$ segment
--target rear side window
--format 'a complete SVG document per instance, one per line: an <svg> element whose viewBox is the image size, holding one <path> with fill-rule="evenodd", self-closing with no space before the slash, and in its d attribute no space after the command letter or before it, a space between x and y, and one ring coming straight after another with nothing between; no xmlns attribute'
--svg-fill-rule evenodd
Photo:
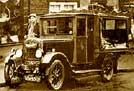
<svg viewBox="0 0 134 91"><path fill-rule="evenodd" d="M105 38L106 41L113 44L114 43L123 43L127 41L127 23L126 25L127 22L126 21L122 19L123 20L119 19L104 19L102 25L102 37Z"/></svg>

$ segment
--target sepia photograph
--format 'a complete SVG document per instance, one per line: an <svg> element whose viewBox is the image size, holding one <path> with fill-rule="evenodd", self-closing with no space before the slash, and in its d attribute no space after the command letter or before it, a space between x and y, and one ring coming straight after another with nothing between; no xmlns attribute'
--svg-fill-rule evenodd
<svg viewBox="0 0 134 91"><path fill-rule="evenodd" d="M134 91L134 0L0 0L0 91Z"/></svg>

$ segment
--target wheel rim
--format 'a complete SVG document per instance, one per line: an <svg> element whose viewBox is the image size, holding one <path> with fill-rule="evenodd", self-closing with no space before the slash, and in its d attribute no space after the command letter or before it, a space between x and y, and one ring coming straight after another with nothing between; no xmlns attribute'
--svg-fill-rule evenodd
<svg viewBox="0 0 134 91"><path fill-rule="evenodd" d="M64 78L64 67L60 61L58 60L54 61L56 62L50 70L49 77L49 81L52 87L52 88L56 90L61 88L63 84Z"/></svg>
<svg viewBox="0 0 134 91"><path fill-rule="evenodd" d="M113 67L112 62L108 62L110 63L105 63L107 64L103 65L103 77L107 80L109 80L107 81L111 80L113 73Z"/></svg>

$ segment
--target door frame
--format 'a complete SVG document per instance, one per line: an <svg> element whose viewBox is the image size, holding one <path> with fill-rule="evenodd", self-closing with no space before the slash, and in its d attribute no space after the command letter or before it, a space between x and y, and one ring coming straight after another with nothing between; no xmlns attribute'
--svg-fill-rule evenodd
<svg viewBox="0 0 134 91"><path fill-rule="evenodd" d="M75 19L74 19L74 32L73 33L74 33L74 57L73 57L73 64L87 64L88 63L88 50L87 50L87 39L88 39L88 35L87 35L87 19L88 19L88 16L87 15L82 16L82 15L75 16ZM85 35L78 36L77 34L78 34L78 30L77 30L77 20L81 18L82 19L83 18L84 19L85 18ZM85 56L84 59L80 59L83 60L83 62L79 62L80 60L78 60L78 51L80 50L76 48L80 48L81 47L83 49L82 47L83 47L83 45L84 45L85 51L84 52L85 52ZM78 47L78 45L79 43L77 43L78 42L78 39L82 40L81 39L84 39L85 42L86 43ZM85 59L85 60L84 60Z"/></svg>

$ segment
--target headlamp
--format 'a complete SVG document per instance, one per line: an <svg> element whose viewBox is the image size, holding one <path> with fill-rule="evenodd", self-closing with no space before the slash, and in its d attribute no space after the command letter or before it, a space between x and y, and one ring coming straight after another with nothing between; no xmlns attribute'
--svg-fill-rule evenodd
<svg viewBox="0 0 134 91"><path fill-rule="evenodd" d="M22 49L17 49L15 55L17 57L21 57L23 53L22 54Z"/></svg>
<svg viewBox="0 0 134 91"><path fill-rule="evenodd" d="M39 49L36 50L36 55L35 53L36 58L41 58L42 54L42 51Z"/></svg>

